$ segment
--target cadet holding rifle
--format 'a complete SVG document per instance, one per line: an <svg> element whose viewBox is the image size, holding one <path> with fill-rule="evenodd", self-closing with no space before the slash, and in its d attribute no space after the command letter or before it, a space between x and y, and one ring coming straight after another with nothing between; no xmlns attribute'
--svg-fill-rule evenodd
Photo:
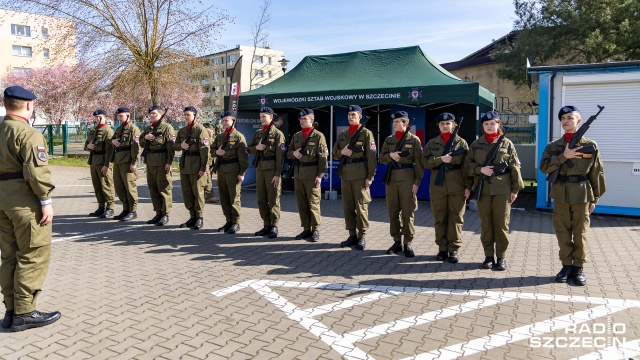
<svg viewBox="0 0 640 360"><path fill-rule="evenodd" d="M362 117L362 108L357 105L350 105L347 110L347 115L349 123L349 129L342 131L333 147L333 157L340 160L340 165L337 169L341 179L342 200L343 204L346 228L349 232L349 238L341 243L341 247L356 246L356 250L364 250L366 245L365 236L369 227L368 214L368 205L371 200L370 190L369 188L374 178L377 165L376 153L377 151L373 133L360 124Z"/></svg>
<svg viewBox="0 0 640 360"><path fill-rule="evenodd" d="M386 200L390 222L390 233L394 242L391 248L387 249L387 254L396 254L403 250L406 257L415 257L414 251L411 246L415 234L414 221L414 214L418 206L416 195L425 170L421 164L422 150L420 139L409 132L409 121L408 114L402 110L391 115L393 128L395 133L386 138L381 149L380 160L381 164L389 164L388 177L385 182L386 186ZM404 244L401 242L404 234Z"/></svg>
<svg viewBox="0 0 640 360"><path fill-rule="evenodd" d="M299 119L301 130L293 135L287 153L287 157L294 160L290 169L289 177L294 176L294 183L297 205L303 231L294 238L298 240L307 239L315 242L320 239L319 228L321 224L320 202L321 194L320 186L322 177L327 168L328 147L324 135L316 129L315 117L312 109L302 109L299 113Z"/></svg>
<svg viewBox="0 0 640 360"><path fill-rule="evenodd" d="M90 172L94 190L98 203L98 209L88 215L93 217L110 218L114 216L114 195L113 173L109 167L103 172L104 165L107 161L106 157L111 155L113 151L113 147L110 139L114 136L114 131L110 126L106 124L106 111L101 108L93 112L95 127L93 134L89 136L85 144L85 149L91 152L89 158Z"/></svg>
<svg viewBox="0 0 640 360"><path fill-rule="evenodd" d="M540 171L547 174L557 172L555 182L551 184L551 197L554 201L553 222L559 246L559 257L562 264L562 270L556 275L555 280L560 283L565 283L568 279L573 278L576 285L583 286L587 283L583 270L583 265L587 262L586 247L586 236L590 223L590 215L593 211L599 199L605 192L605 180L602 160L596 142L583 136L592 121L596 118L599 113L589 118L585 124L578 128L582 121L579 111L575 106L564 106L559 112L558 117L565 132L564 136L557 140L548 144L544 151L540 164ZM605 107L599 107L601 111Z"/></svg>
<svg viewBox="0 0 640 360"><path fill-rule="evenodd" d="M137 170L137 164L140 151L139 142L140 130L134 125L130 119L130 109L125 107L121 107L116 110L117 118L120 123L120 127L116 131L111 141L114 148L113 152L109 160L113 162L114 182L116 194L123 204L123 210L119 215L114 216L114 220L129 221L137 218L138 195L136 181L138 179ZM109 169L109 161L102 168L103 174Z"/></svg>
<svg viewBox="0 0 640 360"><path fill-rule="evenodd" d="M505 138L501 128L502 124L497 111L490 111L481 115L482 126L485 134L471 144L468 155L465 160L464 169L468 176L474 177L476 187L474 191L477 197L478 210L481 221L481 240L486 257L481 267L487 269L493 268L501 272L507 269L507 264L505 259L509 241L508 237L511 205L516 200L518 192L525 187L520 172L520 165L515 148L512 142Z"/></svg>
<svg viewBox="0 0 640 360"><path fill-rule="evenodd" d="M428 141L424 149L423 162L425 168L432 170L429 190L431 206L434 219L435 241L439 249L435 260L442 261L447 260L451 263L457 263L459 259L458 252L462 244L461 240L466 201L470 197L473 179L465 174L462 167L466 158L469 147L466 141L457 135L463 118L459 120L460 124L456 124L456 117L450 113L442 113L437 118L440 135Z"/></svg>
<svg viewBox="0 0 640 360"><path fill-rule="evenodd" d="M187 125L179 130L174 145L174 150L182 150L179 168L180 168L180 179L184 205L189 210L190 218L184 223L180 225L181 228L188 227L194 230L198 230L203 227L204 195L204 190L207 182L206 171L208 170L209 158L209 136L206 128L197 122L197 111L195 107L191 106L187 106L183 111L183 115Z"/></svg>
<svg viewBox="0 0 640 360"><path fill-rule="evenodd" d="M270 107L263 107L260 111L260 121L262 125L262 129L257 130L254 135L248 146L248 150L249 154L255 154L253 165L256 169L256 187L259 213L263 221L264 227L255 233L255 236L261 236L268 235L269 239L278 237L278 224L280 217L280 209L281 177L283 162L286 150L285 138L283 133L277 129L273 122L274 112Z"/></svg>
<svg viewBox="0 0 640 360"><path fill-rule="evenodd" d="M213 171L217 173L217 178L220 197L220 202L226 222L222 227L218 228L218 232L224 232L228 234L236 234L240 229L241 205L241 184L249 164L246 141L244 135L235 129L236 113L233 111L226 111L222 113L222 123L225 129L223 133L218 135L214 141L212 146L216 149L214 154L215 160Z"/></svg>

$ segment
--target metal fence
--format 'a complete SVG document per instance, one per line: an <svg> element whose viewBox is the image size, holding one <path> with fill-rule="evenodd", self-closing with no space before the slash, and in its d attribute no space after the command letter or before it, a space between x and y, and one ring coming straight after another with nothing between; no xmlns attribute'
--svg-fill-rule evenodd
<svg viewBox="0 0 640 360"><path fill-rule="evenodd" d="M506 136L509 139L515 144L534 144L536 140L536 125L529 122L529 114L500 113L500 118L503 124L503 128Z"/></svg>

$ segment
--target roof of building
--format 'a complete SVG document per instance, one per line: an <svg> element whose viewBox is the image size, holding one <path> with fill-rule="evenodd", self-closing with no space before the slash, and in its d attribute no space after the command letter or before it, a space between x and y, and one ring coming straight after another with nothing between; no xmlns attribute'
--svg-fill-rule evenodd
<svg viewBox="0 0 640 360"><path fill-rule="evenodd" d="M489 44L458 61L441 64L444 69L451 71L462 68L487 64L494 63L497 61L489 55L494 51L498 45L506 43L513 43L516 37L516 31L511 31L511 32L494 41Z"/></svg>

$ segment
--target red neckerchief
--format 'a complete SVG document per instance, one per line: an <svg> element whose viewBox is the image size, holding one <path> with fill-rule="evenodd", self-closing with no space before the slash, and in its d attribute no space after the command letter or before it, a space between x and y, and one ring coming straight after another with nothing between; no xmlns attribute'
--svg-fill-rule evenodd
<svg viewBox="0 0 640 360"><path fill-rule="evenodd" d="M446 144L450 139L452 135L451 131L446 133L442 133L440 134L442 138L445 143Z"/></svg>
<svg viewBox="0 0 640 360"><path fill-rule="evenodd" d="M29 123L29 120L26 118L18 115L12 114L6 114L9 116L16 117L22 119L28 123Z"/></svg>
<svg viewBox="0 0 640 360"><path fill-rule="evenodd" d="M107 124L98 124L97 129L100 129L106 125Z"/></svg>
<svg viewBox="0 0 640 360"><path fill-rule="evenodd" d="M303 128L301 129L303 137L303 138L307 138L312 131L313 131L313 127L308 127L310 128Z"/></svg>
<svg viewBox="0 0 640 360"><path fill-rule="evenodd" d="M267 132L269 127L269 125L263 125L263 132Z"/></svg>
<svg viewBox="0 0 640 360"><path fill-rule="evenodd" d="M400 141L404 135L405 133L405 131L397 131L396 130L395 135L398 141Z"/></svg>
<svg viewBox="0 0 640 360"><path fill-rule="evenodd" d="M354 125L349 125L349 134L351 137L360 126L360 124L356 124Z"/></svg>
<svg viewBox="0 0 640 360"><path fill-rule="evenodd" d="M152 127L156 127L156 125L158 121L154 121L152 124Z"/></svg>
<svg viewBox="0 0 640 360"><path fill-rule="evenodd" d="M191 129L195 123L195 119L194 121L188 124L187 127L187 132L191 131Z"/></svg>
<svg viewBox="0 0 640 360"><path fill-rule="evenodd" d="M227 136L229 132L231 132L235 129L232 127L229 128L224 131L224 136Z"/></svg>
<svg viewBox="0 0 640 360"><path fill-rule="evenodd" d="M564 136L565 141L568 143L570 142L571 138L572 137L574 133L565 133Z"/></svg>
<svg viewBox="0 0 640 360"><path fill-rule="evenodd" d="M485 136L490 145L491 144L500 136L498 132L491 134L485 133Z"/></svg>

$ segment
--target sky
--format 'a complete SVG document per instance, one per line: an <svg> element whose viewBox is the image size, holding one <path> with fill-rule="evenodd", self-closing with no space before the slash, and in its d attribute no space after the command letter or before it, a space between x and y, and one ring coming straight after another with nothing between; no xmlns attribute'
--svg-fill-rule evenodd
<svg viewBox="0 0 640 360"><path fill-rule="evenodd" d="M322 0L318 1L296 0L272 0L271 13L271 22L267 25L268 41L271 48L284 51L286 59L290 60L288 69L293 69L306 55L319 55L419 45L425 53L439 63L458 61L511 31L515 17L512 0L456 0L452 1L420 0L409 1L353 0ZM233 24L227 24L216 42L223 50L240 45L252 45L251 27L259 18L262 0L225 0L216 2L216 6L226 10L233 19Z"/></svg>

